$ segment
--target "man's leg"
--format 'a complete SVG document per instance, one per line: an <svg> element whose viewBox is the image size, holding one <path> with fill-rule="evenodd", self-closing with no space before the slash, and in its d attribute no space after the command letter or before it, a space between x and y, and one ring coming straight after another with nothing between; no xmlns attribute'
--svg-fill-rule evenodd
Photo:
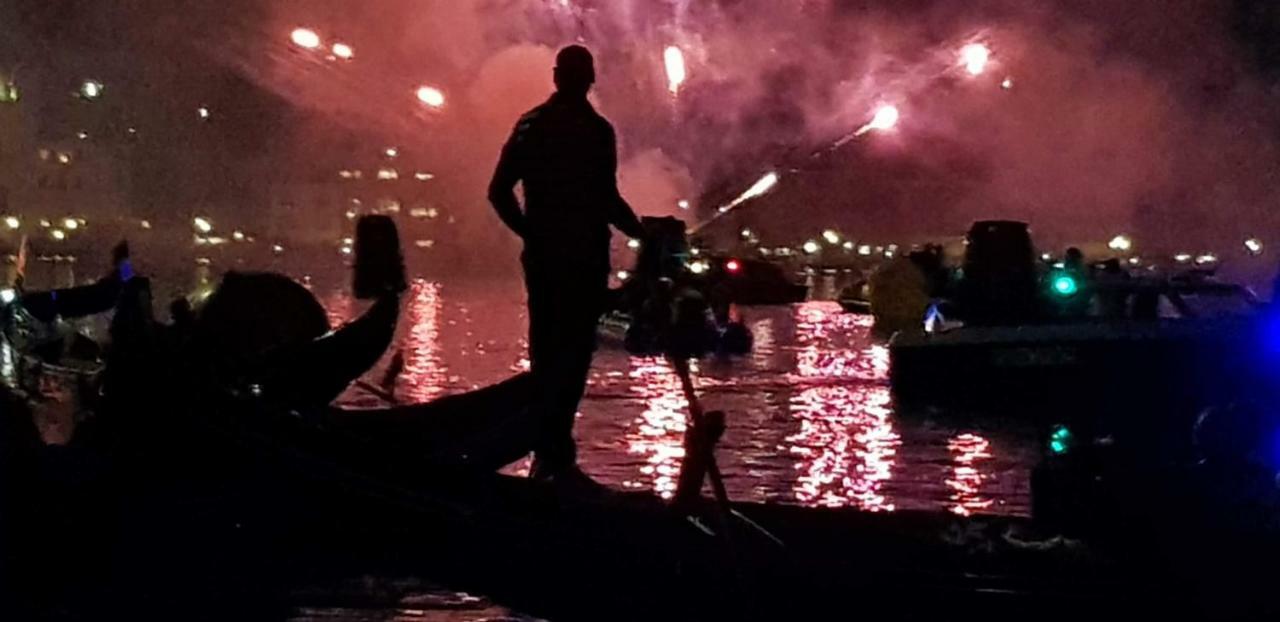
<svg viewBox="0 0 1280 622"><path fill-rule="evenodd" d="M594 348L600 300L605 281L600 278L600 288L594 287L594 281L562 273L543 278L534 270L529 280L531 365L536 384L535 415L539 418L541 431L535 447L535 472L552 474L575 467L576 451L572 431L579 402L585 390Z"/></svg>
<svg viewBox="0 0 1280 622"><path fill-rule="evenodd" d="M563 314L559 325L558 344L561 348L552 359L550 372L546 378L549 410L545 414L543 431L545 435L541 447L552 465L560 467L572 467L576 462L576 445L573 438L573 430L577 412L588 382L594 347L594 339L598 317L580 313Z"/></svg>
<svg viewBox="0 0 1280 622"><path fill-rule="evenodd" d="M548 424L553 418L552 414L555 409L555 394L553 380L557 375L554 370L557 341L556 301L559 297L555 283L546 273L546 269L527 255L523 258L528 302L528 350L534 389L530 406L530 415L538 421L538 435L534 444L535 461L535 471L542 472L563 460L560 440Z"/></svg>

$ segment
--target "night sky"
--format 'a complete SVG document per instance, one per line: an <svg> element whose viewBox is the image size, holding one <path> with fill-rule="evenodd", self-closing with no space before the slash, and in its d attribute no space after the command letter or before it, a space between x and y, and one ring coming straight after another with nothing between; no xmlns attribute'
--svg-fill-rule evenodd
<svg viewBox="0 0 1280 622"><path fill-rule="evenodd" d="M138 196L156 206L225 195L253 204L255 178L266 172L287 179L322 179L345 167L368 166L384 146L394 145L438 176L440 193L475 235L503 236L485 203L483 190L499 145L519 114L546 97L554 49L579 40L595 49L602 74L595 101L620 130L623 189L642 213L681 213L675 203L688 198L700 219L742 191L763 173L777 169L783 180L773 192L728 219L788 243L831 225L871 237L954 234L978 216L1026 218L1047 236L1098 237L1120 230L1168 247L1194 235L1206 247L1280 230L1276 201L1280 8L1264 0L1112 2L765 0L702 1L472 0L337 2L5 0L16 19L0 48L0 68L16 67L43 138L74 130L63 95L91 75L108 84L106 132L136 124L145 153L133 175ZM351 62L320 62L300 54L287 37L299 25L353 46ZM868 135L815 159L811 154L867 122L878 104L899 106L903 119L893 131ZM967 75L956 63L959 48L976 41L991 48L991 66L980 76ZM677 45L688 62L688 79L673 96L664 73L663 49ZM442 110L427 110L412 94L423 83L438 87L448 98ZM209 107L215 132L191 122L192 109Z"/></svg>

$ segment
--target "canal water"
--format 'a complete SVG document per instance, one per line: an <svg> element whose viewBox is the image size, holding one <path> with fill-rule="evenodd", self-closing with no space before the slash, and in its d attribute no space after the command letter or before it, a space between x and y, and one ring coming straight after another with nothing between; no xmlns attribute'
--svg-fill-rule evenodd
<svg viewBox="0 0 1280 622"><path fill-rule="evenodd" d="M808 302L796 305L742 308L740 313L755 337L755 350L746 356L704 359L693 363L694 379L705 407L726 411L729 425L719 455L729 494L740 500L887 511L902 509L1021 515L1029 513L1029 472L1039 454L1032 428L1004 418L995 423L940 411L899 413L887 387L888 349L870 335L870 317L845 313L833 302ZM523 290L518 286L459 286L417 280L408 294L395 348L404 351L405 367L394 387L401 402L420 402L494 383L527 368ZM634 357L619 349L602 347L597 353L576 426L581 466L594 478L617 489L650 490L662 496L672 495L680 463L687 405L676 376L662 357ZM340 293L322 296L335 324L358 314L363 305ZM381 399L354 387L341 401L354 406L378 406ZM378 380L390 353L368 376Z"/></svg>
<svg viewBox="0 0 1280 622"><path fill-rule="evenodd" d="M754 335L756 347L748 356L700 359L692 368L705 407L726 411L729 426L718 454L729 493L734 499L813 506L852 507L885 512L908 509L970 514L1027 515L1030 498L1029 476L1040 452L1033 426L1005 418L995 421L946 411L902 412L896 408L887 383L888 350L870 334L870 318L845 313L833 302L808 302L797 305L741 308L741 315ZM404 351L405 367L394 387L399 401L419 402L491 384L527 368L523 288L517 283L458 284L418 280L407 295L395 348ZM649 490L663 496L672 495L681 459L687 404L672 369L659 357L637 357L606 347L598 351L576 426L582 468L596 480L620 490ZM416 579L361 577L341 586L297 593L296 620L428 620L433 622L528 619L473 596L447 591ZM335 324L359 315L364 304L338 291L319 294ZM382 399L353 387L341 400L350 406L377 406ZM390 357L390 353L367 377L378 380ZM527 461L509 467L514 474L527 471Z"/></svg>

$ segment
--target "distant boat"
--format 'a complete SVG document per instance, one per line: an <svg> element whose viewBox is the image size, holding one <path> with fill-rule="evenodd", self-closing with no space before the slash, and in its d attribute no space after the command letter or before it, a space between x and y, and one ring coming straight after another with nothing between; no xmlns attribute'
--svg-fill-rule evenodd
<svg viewBox="0 0 1280 622"><path fill-rule="evenodd" d="M1047 318L1035 323L972 325L957 320L945 302L931 306L919 329L898 332L890 341L890 380L898 399L936 403L996 403L1013 398L1030 397L1053 403L1124 396L1144 387L1166 393L1191 390L1188 380L1221 393L1270 385L1273 370L1270 366L1248 364L1261 354L1256 338L1260 306L1249 290L1237 285L1169 279L1146 279L1092 284L1093 307L1074 317Z"/></svg>

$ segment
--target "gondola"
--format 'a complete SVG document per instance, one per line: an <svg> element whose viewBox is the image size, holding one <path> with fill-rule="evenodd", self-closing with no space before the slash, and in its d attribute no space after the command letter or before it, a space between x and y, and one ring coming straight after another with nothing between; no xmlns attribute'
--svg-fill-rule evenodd
<svg viewBox="0 0 1280 622"><path fill-rule="evenodd" d="M331 567L338 573L382 572L424 574L459 589L485 594L504 604L548 619L765 619L844 612L891 618L917 618L971 611L993 619L1064 619L1099 611L1146 615L1192 605L1166 592L1188 578L1174 569L1130 562L1105 550L1062 539L1028 543L1019 540L1035 530L1025 518L976 518L909 512L882 514L849 509L739 503L733 509L765 530L719 512L712 503L680 508L651 494L617 492L579 496L533 480L423 461L410 452L392 451L369 437L387 437L407 411L369 412L362 433L290 414L256 410L252 404L229 404L203 412L200 436L213 442L211 452L229 465L220 472L244 474L234 488L241 495L228 519L247 524L274 522L290 534L287 557L303 556L311 568ZM413 414L443 418L501 418L503 409L520 409L519 381L419 407Z"/></svg>
<svg viewBox="0 0 1280 622"><path fill-rule="evenodd" d="M1066 619L1099 611L1125 615L1169 613L1196 605L1169 585L1195 585L1183 570L1137 562L1105 549L1063 539L1024 541L1035 527L1025 519L738 503L728 515L707 502L681 508L648 493L569 494L543 482L492 473L489 466L450 453L469 442L479 448L490 431L519 438L504 428L527 403L526 376L489 388L419 406L365 411L331 410L316 416L280 411L238 396L203 402L181 411L182 424L165 430L170 444L109 471L119 479L111 540L129 552L117 579L153 598L184 598L195 577L214 582L254 576L257 587L279 589L288 577L419 574L547 619L774 619L804 615L857 614L903 620L978 611L988 619ZM102 528L100 512L67 512L33 521L73 533ZM178 589L152 574L172 572L185 577ZM507 459L506 449L489 452L496 463ZM419 441L441 450L413 451ZM198 574L213 567L222 569L213 577ZM522 443L508 439L513 454Z"/></svg>

